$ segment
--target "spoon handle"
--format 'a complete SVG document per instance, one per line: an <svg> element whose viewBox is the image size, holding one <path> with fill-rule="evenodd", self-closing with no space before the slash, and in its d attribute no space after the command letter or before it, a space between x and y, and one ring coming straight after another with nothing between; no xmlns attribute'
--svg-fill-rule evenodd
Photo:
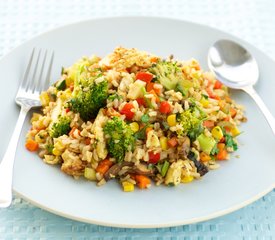
<svg viewBox="0 0 275 240"><path fill-rule="evenodd" d="M249 94L254 100L262 112L266 119L272 130L274 135L275 135L275 119L263 101L252 86L247 86L249 87L244 87L243 90Z"/></svg>

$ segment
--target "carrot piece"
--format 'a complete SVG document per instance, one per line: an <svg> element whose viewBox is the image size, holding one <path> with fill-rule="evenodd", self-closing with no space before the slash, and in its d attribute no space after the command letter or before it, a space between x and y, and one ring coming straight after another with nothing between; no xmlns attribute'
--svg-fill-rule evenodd
<svg viewBox="0 0 275 240"><path fill-rule="evenodd" d="M237 110L233 108L230 108L230 114L233 119L236 115L237 113Z"/></svg>
<svg viewBox="0 0 275 240"><path fill-rule="evenodd" d="M201 152L200 155L200 160L203 162L207 162L212 159L211 158L208 154L204 153L206 152Z"/></svg>
<svg viewBox="0 0 275 240"><path fill-rule="evenodd" d="M203 126L209 128L215 127L214 126L214 121L210 120L206 120L203 122Z"/></svg>
<svg viewBox="0 0 275 240"><path fill-rule="evenodd" d="M155 91L156 90L152 90L147 93L153 94L155 98L155 102L158 103L160 102L160 100L158 96Z"/></svg>
<svg viewBox="0 0 275 240"><path fill-rule="evenodd" d="M217 146L218 149L221 150L225 149L225 143L218 143Z"/></svg>
<svg viewBox="0 0 275 240"><path fill-rule="evenodd" d="M167 143L169 147L173 147L177 146L178 142L176 137L173 137L167 141Z"/></svg>
<svg viewBox="0 0 275 240"><path fill-rule="evenodd" d="M219 81L217 79L214 85L214 89L221 89L222 87L222 83Z"/></svg>
<svg viewBox="0 0 275 240"><path fill-rule="evenodd" d="M96 169L96 172L98 172L102 174L102 175L106 173L108 170L113 164L113 162L108 159L107 159L100 161Z"/></svg>
<svg viewBox="0 0 275 240"><path fill-rule="evenodd" d="M28 150L32 152L37 151L39 146L38 143L31 139L28 139L25 144L25 146Z"/></svg>
<svg viewBox="0 0 275 240"><path fill-rule="evenodd" d="M152 90L154 90L154 82L148 82L146 86L146 91L149 92Z"/></svg>
<svg viewBox="0 0 275 240"><path fill-rule="evenodd" d="M137 175L136 174L135 179L139 188L143 189L148 188L148 184L149 186L151 182L149 178L143 175Z"/></svg>
<svg viewBox="0 0 275 240"><path fill-rule="evenodd" d="M153 63L157 63L159 59L158 57L153 57L149 60Z"/></svg>
<svg viewBox="0 0 275 240"><path fill-rule="evenodd" d="M227 159L227 157L228 153L226 149L222 149L222 151L221 149L217 155L216 154L216 159L219 160L223 160Z"/></svg>

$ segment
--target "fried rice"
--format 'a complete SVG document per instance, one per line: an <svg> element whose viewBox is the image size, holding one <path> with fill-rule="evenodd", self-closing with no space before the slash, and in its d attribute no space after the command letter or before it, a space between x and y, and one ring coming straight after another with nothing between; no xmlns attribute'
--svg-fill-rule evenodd
<svg viewBox="0 0 275 240"><path fill-rule="evenodd" d="M120 182L124 191L129 192L134 190L136 185L142 189L149 188L153 182L157 185L174 186L202 178L208 171L219 168L219 161L229 160L231 153L237 150L238 146L236 138L240 133L239 124L246 121L243 107L230 98L228 88L219 82L212 73L203 71L195 58L188 61L175 60L172 55L165 59L134 48L130 49L119 47L103 58L97 56L83 57L69 68L62 68L61 77L40 96L42 107L42 113L34 113L31 119L31 127L26 137L26 149L38 153L45 163L60 166L61 171L76 178L83 177L88 180L95 182L100 186L114 178Z"/></svg>

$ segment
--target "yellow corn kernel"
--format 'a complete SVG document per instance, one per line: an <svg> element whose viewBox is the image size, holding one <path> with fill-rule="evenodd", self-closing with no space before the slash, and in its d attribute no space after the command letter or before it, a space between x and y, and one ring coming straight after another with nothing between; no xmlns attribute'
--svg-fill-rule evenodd
<svg viewBox="0 0 275 240"><path fill-rule="evenodd" d="M194 177L189 175L190 176L186 176L182 177L181 182L184 183L189 183L193 181L194 179Z"/></svg>
<svg viewBox="0 0 275 240"><path fill-rule="evenodd" d="M49 105L50 99L50 98L47 92L45 91L43 91L40 95L40 101L42 106L46 106Z"/></svg>
<svg viewBox="0 0 275 240"><path fill-rule="evenodd" d="M218 140L220 140L223 136L223 132L220 126L216 126L212 129L211 133L214 138Z"/></svg>
<svg viewBox="0 0 275 240"><path fill-rule="evenodd" d="M211 160L211 157L207 154L205 152L201 152L200 155L200 159L202 162L206 162Z"/></svg>
<svg viewBox="0 0 275 240"><path fill-rule="evenodd" d="M240 134L240 130L236 127L234 127L231 129L231 133L233 137L238 136Z"/></svg>
<svg viewBox="0 0 275 240"><path fill-rule="evenodd" d="M52 151L52 152L55 156L59 156L63 153L61 151L54 147Z"/></svg>
<svg viewBox="0 0 275 240"><path fill-rule="evenodd" d="M139 124L136 122L132 122L131 124L130 122L130 127L131 129L134 133L138 131L139 131Z"/></svg>
<svg viewBox="0 0 275 240"><path fill-rule="evenodd" d="M123 190L125 192L130 192L134 191L134 184L127 181L123 181L125 182L122 182Z"/></svg>
<svg viewBox="0 0 275 240"><path fill-rule="evenodd" d="M167 141L168 141L167 137L163 136L161 136L160 139L160 145L162 150L167 150L168 148Z"/></svg>
<svg viewBox="0 0 275 240"><path fill-rule="evenodd" d="M42 115L38 113L33 113L31 120L31 123L33 123L33 122L38 120Z"/></svg>
<svg viewBox="0 0 275 240"><path fill-rule="evenodd" d="M209 103L209 100L205 99L207 98L202 97L200 101L200 103L201 103L203 107L208 107Z"/></svg>
<svg viewBox="0 0 275 240"><path fill-rule="evenodd" d="M55 148L60 151L62 151L66 148L65 147L62 142L58 140L58 142L57 140L54 144L54 148Z"/></svg>
<svg viewBox="0 0 275 240"><path fill-rule="evenodd" d="M167 117L167 122L170 127L177 125L176 124L176 114L172 114Z"/></svg>

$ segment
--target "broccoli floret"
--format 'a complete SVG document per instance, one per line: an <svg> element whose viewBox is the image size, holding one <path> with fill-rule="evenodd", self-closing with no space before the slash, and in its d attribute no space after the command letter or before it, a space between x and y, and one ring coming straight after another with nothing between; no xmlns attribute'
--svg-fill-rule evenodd
<svg viewBox="0 0 275 240"><path fill-rule="evenodd" d="M70 109L74 112L79 113L81 118L85 121L87 121L93 118L95 118L100 108L104 107L106 105L106 101L108 97L108 84L106 80L104 80L99 83L95 83L94 81L91 81L89 86L82 88L82 90L78 91L72 99L70 100L69 105ZM81 84L80 87L82 87Z"/></svg>
<svg viewBox="0 0 275 240"><path fill-rule="evenodd" d="M49 131L49 135L53 138L59 138L57 137L61 136L65 134L68 134L71 129L70 125L71 121L71 119L70 118L66 116L62 116L60 115L57 120L57 121L52 124Z"/></svg>
<svg viewBox="0 0 275 240"><path fill-rule="evenodd" d="M133 131L131 130L130 126L125 123L125 122L118 117L113 118L107 122L103 129L107 139L107 147L110 154L113 157L119 162L123 161L126 152L133 149L133 146L135 139L133 135Z"/></svg>
<svg viewBox="0 0 275 240"><path fill-rule="evenodd" d="M167 61L163 60L161 61L160 61L155 64L153 64L149 71L154 74L159 82L168 90L175 89L179 81L180 81L183 79L183 75L181 69L177 66L177 62Z"/></svg>
<svg viewBox="0 0 275 240"><path fill-rule="evenodd" d="M194 104L190 106L190 108L184 111L180 114L179 115L178 119L183 128L183 131L179 131L178 134L181 135L185 135L189 136L190 140L193 141L203 132L202 120L205 119L205 113L195 105Z"/></svg>

